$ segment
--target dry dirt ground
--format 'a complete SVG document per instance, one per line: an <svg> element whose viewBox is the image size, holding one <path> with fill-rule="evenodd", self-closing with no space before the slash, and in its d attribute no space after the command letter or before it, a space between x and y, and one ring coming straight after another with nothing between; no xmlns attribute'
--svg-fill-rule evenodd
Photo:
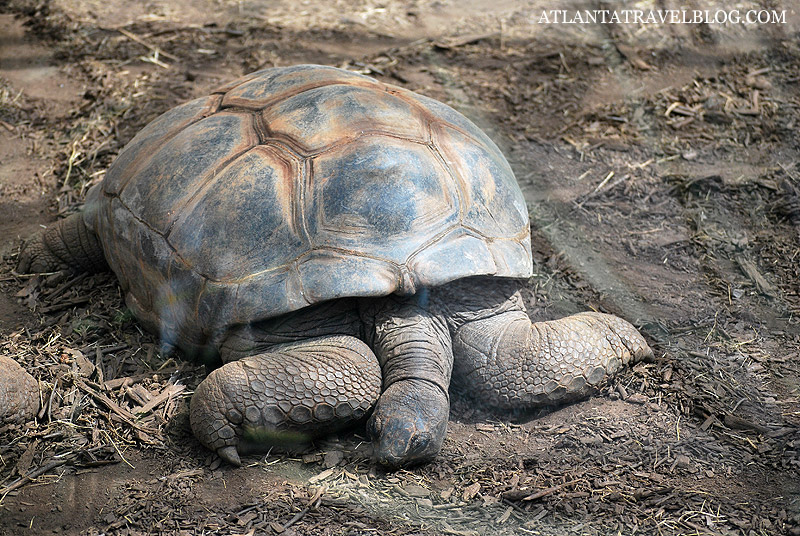
<svg viewBox="0 0 800 536"><path fill-rule="evenodd" d="M292 534L405 535L577 534L800 535L800 187L800 21L796 2L765 1L760 7L788 10L786 25L545 25L536 23L542 9L620 5L510 0L160 1L45 0L0 2L0 352L20 361L42 383L44 408L34 424L0 427L0 534ZM628 370L591 400L538 414L499 415L454 392L449 434L441 454L432 464L390 474L370 463L369 448L358 430L313 445L303 452L249 457L241 469L222 465L192 438L187 423L186 401L206 370L164 352L126 310L112 275L20 275L13 272L21 240L79 207L87 187L99 180L119 149L147 122L171 107L251 70L310 61L346 67L445 101L483 126L506 152L530 205L537 273L525 286L532 316L542 320L589 308L619 314L641 327L657 357ZM679 7L670 0L636 6Z"/></svg>

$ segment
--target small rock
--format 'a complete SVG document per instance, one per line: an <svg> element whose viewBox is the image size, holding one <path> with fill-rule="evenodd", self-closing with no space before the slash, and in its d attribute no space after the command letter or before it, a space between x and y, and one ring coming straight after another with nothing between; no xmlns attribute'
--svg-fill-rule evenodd
<svg viewBox="0 0 800 536"><path fill-rule="evenodd" d="M427 497L430 495L430 490L422 486L417 485L413 484L409 484L404 486L403 485L403 489L409 496L418 498Z"/></svg>
<svg viewBox="0 0 800 536"><path fill-rule="evenodd" d="M684 160L690 161L693 160L697 158L698 154L696 151L692 150L681 153Z"/></svg>
<svg viewBox="0 0 800 536"><path fill-rule="evenodd" d="M344 459L344 455L342 451L337 450L333 450L325 453L323 460L323 465L327 468L331 468L336 466Z"/></svg>
<svg viewBox="0 0 800 536"><path fill-rule="evenodd" d="M684 468L688 468L690 465L690 459L688 456L681 454L682 455L677 455L675 459L675 466L677 467Z"/></svg>
<svg viewBox="0 0 800 536"><path fill-rule="evenodd" d="M643 405L648 402L648 397L640 393L635 393L626 398L626 401L630 403L639 405Z"/></svg>
<svg viewBox="0 0 800 536"><path fill-rule="evenodd" d="M431 508L433 507L433 503L431 499L425 498L418 498L417 503L421 506L427 508Z"/></svg>

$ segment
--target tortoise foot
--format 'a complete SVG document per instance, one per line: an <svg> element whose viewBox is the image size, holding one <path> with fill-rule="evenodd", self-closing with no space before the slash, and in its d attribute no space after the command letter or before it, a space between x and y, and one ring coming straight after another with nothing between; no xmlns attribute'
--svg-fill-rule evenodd
<svg viewBox="0 0 800 536"><path fill-rule="evenodd" d="M377 360L371 350L361 341L351 336L331 336L272 347L268 352L233 361L214 371L199 385L190 403L190 423L195 436L205 445L233 465L242 465L238 454L244 445L251 451L275 447L290 449L306 444L315 437L343 428L364 418L377 399L380 391L381 379Z"/></svg>

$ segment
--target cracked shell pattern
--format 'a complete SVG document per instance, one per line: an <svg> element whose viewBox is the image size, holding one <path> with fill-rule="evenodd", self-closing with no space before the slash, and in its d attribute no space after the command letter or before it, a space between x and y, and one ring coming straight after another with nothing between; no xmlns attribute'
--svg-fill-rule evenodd
<svg viewBox="0 0 800 536"><path fill-rule="evenodd" d="M137 317L189 354L201 352L230 327L271 318L332 299L407 294L469 276L529 277L532 268L528 211L513 172L497 146L473 122L442 103L346 70L312 64L261 70L218 89L214 94L180 105L150 123L122 150L94 195L85 223L97 233L110 268L116 273Z"/></svg>
<svg viewBox="0 0 800 536"><path fill-rule="evenodd" d="M202 443L213 450L237 445L242 437L290 437L308 439L343 427L364 417L372 408L380 395L381 375L377 359L370 349L360 340L350 336L333 336L271 347L270 351L229 363L214 371L198 386L190 405L190 420L193 431Z"/></svg>
<svg viewBox="0 0 800 536"><path fill-rule="evenodd" d="M478 398L500 408L528 407L540 405L555 405L586 396L600 386L624 365L653 354L645 340L631 324L621 318L601 313L581 313L554 321L531 323L525 311L511 311L465 324L456 332L453 344L457 356L454 374Z"/></svg>

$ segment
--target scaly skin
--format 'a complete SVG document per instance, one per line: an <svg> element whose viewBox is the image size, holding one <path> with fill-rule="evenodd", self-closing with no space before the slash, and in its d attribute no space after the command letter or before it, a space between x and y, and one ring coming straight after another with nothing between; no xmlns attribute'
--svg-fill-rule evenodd
<svg viewBox="0 0 800 536"><path fill-rule="evenodd" d="M429 310L426 298L428 292L408 297L390 297L380 300L363 300L360 315L368 327L367 338L381 363L384 390L367 425L367 430L375 445L374 457L382 464L393 467L426 462L435 457L444 442L449 414L449 399L448 390L453 364L453 354L450 334L443 316Z"/></svg>
<svg viewBox="0 0 800 536"><path fill-rule="evenodd" d="M448 389L452 369L455 380L467 386L467 393L481 402L499 408L520 409L559 404L589 395L623 366L653 354L635 327L618 317L597 313L582 313L555 321L531 323L515 285L488 278L459 281L421 295L361 300L357 306L343 302L294 313L290 321L275 319L233 332L229 342L223 342L224 355L239 356L249 347L263 348L263 340L303 339L305 333L342 332L352 333L355 319L360 315L365 339L373 350L382 369L383 391L366 426L375 446L375 459L386 466L397 467L430 461L437 455L445 438L449 411ZM277 405L274 389L253 389L253 377L279 376L287 368L272 349L258 356L225 365L201 384L192 402L192 423L196 436L226 459L238 464L237 446L247 426L241 427L239 415L250 407L273 407ZM317 436L332 429L331 423L280 417L266 424L270 429ZM280 401L287 416L296 408L307 408L320 387L295 381L296 390L285 390ZM342 355L328 352L314 366L352 368ZM195 418L195 408L213 408L214 418ZM351 393L353 385L341 385L340 389ZM259 425L264 429L265 418L259 416ZM363 399L368 407L374 400ZM349 376L350 381L364 381Z"/></svg>
<svg viewBox="0 0 800 536"><path fill-rule="evenodd" d="M363 418L373 406L380 393L380 372L374 353L361 341L351 336L333 336L274 346L269 351L231 362L212 372L198 387L190 402L190 423L195 434L202 443L232 464L240 465L238 446L243 439L264 443L304 443L317 436L337 430Z"/></svg>
<svg viewBox="0 0 800 536"><path fill-rule="evenodd" d="M86 227L82 214L78 213L56 222L45 231L26 243L20 254L18 262L18 270L23 273L51 272L66 269L79 271L94 272L105 270L107 266L101 245L95 233Z"/></svg>
<svg viewBox="0 0 800 536"><path fill-rule="evenodd" d="M0 356L0 424L9 422L18 423L33 419L39 409L40 403L38 382L14 360L5 356Z"/></svg>
<svg viewBox="0 0 800 536"><path fill-rule="evenodd" d="M597 313L581 313L555 321L532 323L524 311L514 311L466 324L454 336L454 350L459 356L455 373L461 383L468 386L471 395L495 407L504 409L525 408L547 405L556 405L587 396L624 365L651 355L651 351L637 330L627 322L615 316Z"/></svg>
<svg viewBox="0 0 800 536"><path fill-rule="evenodd" d="M515 284L484 277L464 279L413 296L334 301L233 331L221 349L224 360L235 360L214 371L198 388L191 402L191 426L199 440L232 464L240 464L238 446L245 440L269 443L306 440L352 424L375 408L367 428L375 443L375 456L380 462L393 467L430 461L439 451L445 438L449 408L448 389L452 370L455 380L468 386L467 392L478 400L500 408L528 408L539 405L553 405L587 396L624 365L653 354L644 340L630 323L610 315L583 313L552 322L530 323ZM20 256L20 271L50 271L62 269L101 270L102 248L79 214L58 222L26 247ZM0 374L0 403L13 418L30 418L38 407L38 392L23 375L7 366ZM22 382L8 381L11 374Z"/></svg>

